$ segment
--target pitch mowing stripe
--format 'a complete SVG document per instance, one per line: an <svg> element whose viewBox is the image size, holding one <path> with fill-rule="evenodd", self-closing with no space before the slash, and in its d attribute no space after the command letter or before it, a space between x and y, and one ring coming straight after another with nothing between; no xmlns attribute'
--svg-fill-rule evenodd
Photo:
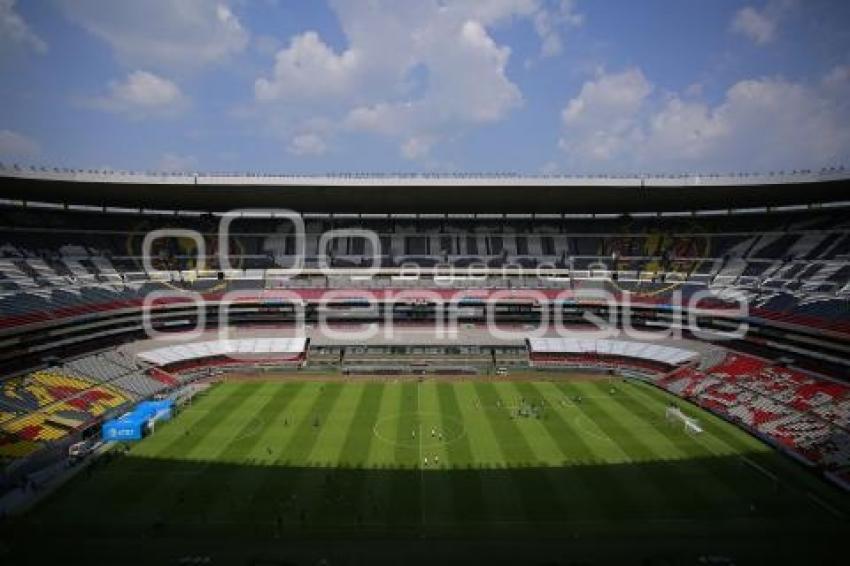
<svg viewBox="0 0 850 566"><path fill-rule="evenodd" d="M177 419L160 428L156 434L132 446L130 455L135 457L168 458L175 454L182 457L195 443L196 438L187 438L187 432L197 434L209 430L215 420L220 419L231 411L235 403L234 391L248 387L247 383L238 385L217 385L204 397L190 406L179 411Z"/></svg>
<svg viewBox="0 0 850 566"><path fill-rule="evenodd" d="M544 419L535 423L533 435L539 442L547 444L547 451L554 466L547 471L561 501L561 518L568 520L572 517L584 520L589 518L600 519L606 516L604 512L607 501L603 498L597 498L597 489L580 470L581 466L597 460L585 443L580 434L567 425L559 411L560 405L551 403L551 395L539 383L518 382L513 385L519 395L528 399L546 398L548 405Z"/></svg>
<svg viewBox="0 0 850 566"><path fill-rule="evenodd" d="M583 399L581 406L587 409L586 414L592 414L597 425L620 449L627 457L629 463L650 462L659 460L665 455L659 452L657 447L649 446L636 436L643 435L650 428L647 424L633 416L630 410L625 409L616 403L609 392L610 384L604 384L600 385L596 382L580 382L575 385Z"/></svg>
<svg viewBox="0 0 850 566"><path fill-rule="evenodd" d="M395 466L395 455L396 441L398 433L397 420L393 420L397 415L402 393L402 384L398 382L383 383L383 392L377 412L377 419L372 430L375 437L369 448L367 460L372 467L382 469L390 468Z"/></svg>
<svg viewBox="0 0 850 566"><path fill-rule="evenodd" d="M595 503L588 507L579 507L580 516L587 514L592 517L601 515L605 518L622 517L626 510L638 508L640 503L633 493L625 486L621 484L617 471L622 457L618 447L616 457L609 461L593 448L600 443L600 438L604 444L613 443L588 415L584 413L581 405L571 404L561 405L560 401L575 395L565 395L564 387L549 383L535 384L535 388L545 393L552 393L556 410L550 414L553 437L560 445L565 453L573 455L573 461L578 463L567 470L570 476L574 476L581 489L580 498L592 497ZM581 490L582 485L587 487Z"/></svg>
<svg viewBox="0 0 850 566"><path fill-rule="evenodd" d="M353 421L356 417L356 411L365 388L365 383L344 383L339 394L328 410L310 455L308 466L300 468L295 480L297 493L310 497L310 521L311 525L324 524L340 524L341 520L337 513L337 507L346 493L341 488L341 475L339 470L340 456Z"/></svg>
<svg viewBox="0 0 850 566"><path fill-rule="evenodd" d="M294 468L287 468L278 464L284 457L286 448L296 433L297 424L307 418L316 400L320 385L316 383L293 383L295 390L286 398L284 406L280 407L270 424L263 432L262 438L255 450L261 451L253 466L243 466L244 473L250 477L250 481L231 484L238 491L233 494L230 519L245 525L256 524L260 508L265 507L267 512L266 519L272 517L268 513L280 514L285 507L291 514L294 504L290 498L292 494L290 480L295 474ZM273 495L273 499L269 500L268 495L258 493L274 476L283 488ZM266 448L272 448L271 456Z"/></svg>
<svg viewBox="0 0 850 566"><path fill-rule="evenodd" d="M321 427L342 389L342 384L307 383L299 394L290 425L280 432L279 448L274 461L262 469L256 480L257 484L245 520L257 528L272 529L273 525L263 523L263 519L269 520L273 517L278 517L285 523L299 523L303 515L305 524L313 519L311 494L300 492L296 486L300 474L305 472L322 473L317 469L313 470L304 467L318 437L319 428L314 426L317 415Z"/></svg>
<svg viewBox="0 0 850 566"><path fill-rule="evenodd" d="M311 419L311 411L319 393L319 384L300 382L287 384L281 388L286 395L279 405L274 404L269 407L272 416L264 428L255 447L247 456L256 464L264 466L282 466L286 448L297 432L299 423ZM267 452L271 447L271 455Z"/></svg>
<svg viewBox="0 0 850 566"><path fill-rule="evenodd" d="M571 405L564 406L559 402L565 397L557 387L552 382L541 382L537 383L517 382L515 385L518 392L526 398L546 398L548 406L546 416L543 423L552 441L559 449L561 456L561 462L565 465L592 465L606 462L591 447L585 436L579 429L568 422L569 417L576 413L577 409Z"/></svg>
<svg viewBox="0 0 850 566"><path fill-rule="evenodd" d="M457 400L463 417L472 451L472 466L478 469L483 494L487 504L489 519L494 525L507 521L522 521L524 517L521 504L505 469L505 461L497 438L490 425L486 414L488 410L481 402L472 382L460 382L456 387Z"/></svg>
<svg viewBox="0 0 850 566"><path fill-rule="evenodd" d="M693 437L683 432L672 429L663 416L667 405L654 400L647 400L648 405L632 396L634 388L630 382L626 382L617 389L617 394L612 396L613 404L619 405L630 417L643 424L639 429L642 442L663 454L665 460L678 460L659 467L658 476L671 486L688 490L687 496L677 498L680 511L684 510L688 514L704 512L713 506L722 505L724 500L737 500L738 496L728 488L727 483L716 476L715 471L712 467L713 455Z"/></svg>
<svg viewBox="0 0 850 566"><path fill-rule="evenodd" d="M480 402L482 420L492 439L495 451L493 457L501 466L482 472L487 477L493 476L493 484L487 487L499 489L491 493L492 497L505 498L506 507L502 510L509 512L499 518L506 521L515 520L528 521L539 520L538 508L533 504L537 494L529 490L526 482L527 472L521 474L517 467L533 468L538 465L534 460L534 455L523 435L511 420L510 412L497 390L497 386L491 383L475 382L473 388ZM538 479L542 481L541 489L550 492L543 477ZM505 493L510 493L511 497L507 499ZM551 502L543 504L547 507Z"/></svg>
<svg viewBox="0 0 850 566"><path fill-rule="evenodd" d="M575 466L576 461L583 460L585 464L599 461L587 445L583 436L567 424L562 415L566 410L575 411L573 407L563 407L559 401L563 398L551 383L511 382L504 387L513 387L516 397L543 406L542 419L529 418L516 420L525 431L530 445L541 460L548 464L549 468L541 468L540 473L546 474L560 501L560 514L549 520L566 520L576 511L575 517L585 521L589 518L603 519L607 517L606 510L614 507L626 495L618 490L618 486L599 488L598 476L606 473L595 468ZM542 385L549 386L553 395L547 395Z"/></svg>
<svg viewBox="0 0 850 566"><path fill-rule="evenodd" d="M453 498L453 484L450 478L448 455L445 444L439 443L439 436L435 439L432 435L432 430L438 435L450 429L446 421L447 416L440 413L437 382L424 382L419 385L420 400L419 405L420 414L428 419L427 424L422 430L423 440L422 455L429 457L429 467L422 476L422 516L424 525L443 525L455 521Z"/></svg>
<svg viewBox="0 0 850 566"><path fill-rule="evenodd" d="M347 438L351 430L351 426L357 415L356 411L361 397L365 389L365 383L361 382L343 383L339 394L322 418L317 439L309 456L310 465L329 468L333 468L339 465L341 453Z"/></svg>
<svg viewBox="0 0 850 566"><path fill-rule="evenodd" d="M476 382L475 389L481 401L482 407L488 408L484 413L499 443L501 453L505 462L520 466L531 467L539 465L524 435L512 420L510 406L514 399L505 398L499 393L504 384L495 384L487 382Z"/></svg>
<svg viewBox="0 0 850 566"><path fill-rule="evenodd" d="M585 444L594 456L597 461L608 464L629 463L630 459L617 443L612 440L596 422L593 417L585 411L583 404L575 400L581 392L575 385L561 384L551 386L559 393L555 402L558 406L561 400L565 401L564 418L568 425L575 429L578 435L585 439Z"/></svg>
<svg viewBox="0 0 850 566"><path fill-rule="evenodd" d="M384 430L387 437L375 437L370 444L366 460L370 468L365 479L363 495L367 498L367 505L364 509L364 522L374 525L389 526L388 515L388 510L390 506L390 496L388 487L391 483L392 475L397 472L394 458L395 440L398 432L394 422L384 422ZM396 414L399 406L402 392L402 385L398 382L386 382L380 384L382 391L379 405L376 414L376 422L371 431L388 416Z"/></svg>
<svg viewBox="0 0 850 566"><path fill-rule="evenodd" d="M532 453L532 459L540 467L550 467L563 465L565 456L552 437L548 434L545 423L555 410L555 406L529 382L511 382L498 384L497 390L504 404L512 414L511 420L523 435ZM522 399L541 408L540 418L514 416Z"/></svg>
<svg viewBox="0 0 850 566"><path fill-rule="evenodd" d="M419 527L422 522L421 493L422 476L420 456L421 432L418 425L419 397L419 382L402 384L397 413L399 415L396 433L395 461L399 469L391 475L389 490L388 527ZM405 469L411 472L405 473Z"/></svg>
<svg viewBox="0 0 850 566"><path fill-rule="evenodd" d="M304 511L306 522L310 524L321 523L324 519L323 512L325 493L321 486L327 482L336 464L338 451L344 436L339 430L350 418L352 411L343 409L337 414L336 408L350 402L345 399L351 397L356 405L356 399L351 393L362 391L362 387L339 383L328 383L320 387L319 397L312 410L312 415L303 421L287 449L296 453L292 461L297 462L286 485L297 495L298 501ZM303 427L304 423L309 427L305 434Z"/></svg>
<svg viewBox="0 0 850 566"><path fill-rule="evenodd" d="M269 383L271 390L264 405L256 412L225 451L223 461L260 465L271 462L277 452L280 432L289 426L294 420L293 414L290 414L290 408L297 400L301 391L304 387L304 382L288 382L283 384Z"/></svg>
<svg viewBox="0 0 850 566"><path fill-rule="evenodd" d="M470 468L474 460L466 427L458 402L455 384L436 382L435 387L438 407L437 409L443 419L444 430L448 430L448 419L454 418L465 425L462 435L446 444L443 449L446 464L451 470L445 474L450 481L453 504L453 514L456 521L486 521L489 516L483 490L480 471Z"/></svg>
<svg viewBox="0 0 850 566"><path fill-rule="evenodd" d="M369 456L373 442L378 442L374 437L373 429L380 415L379 411L385 388L383 383L370 382L366 384L355 411L354 420L350 423L349 431L339 455L340 463L343 469L336 474L337 481L344 482L339 490L342 499L333 511L338 524L358 525L375 519L366 514L376 506L374 491L382 489L383 481L376 481L376 475L380 473L370 469Z"/></svg>
<svg viewBox="0 0 850 566"><path fill-rule="evenodd" d="M369 455L374 436L374 428L379 416L379 410L384 391L384 384L371 382L366 384L354 413L354 418L351 423L339 455L340 465L345 468L366 468L369 463Z"/></svg>
<svg viewBox="0 0 850 566"><path fill-rule="evenodd" d="M288 408L303 387L303 383L290 382L282 385L271 383L263 392L270 390L265 403L257 412L254 418L242 428L240 432L227 448L221 460L221 472L217 481L218 497L210 498L206 503L207 514L211 517L213 522L233 520L231 513L236 513L252 496L255 486L253 480L257 473L257 468L270 462L277 441L275 437L283 426L284 420L292 417L286 417Z"/></svg>
<svg viewBox="0 0 850 566"><path fill-rule="evenodd" d="M629 382L629 386L622 388L621 392L630 400L629 406L634 413L647 421L655 421L657 425L657 432L664 436L673 448L683 459L693 461L684 463L680 470L687 471L691 488L701 493L702 511L708 506L718 507L741 502L751 492L746 483L741 481L736 469L728 465L728 452L713 450L706 445L714 439L711 431L713 422L703 423L704 433L698 436L686 434L680 427L674 428L647 407L651 405L659 415L672 399L649 395L641 383ZM618 402L625 403L625 398L618 398ZM685 412L691 412L685 407Z"/></svg>
<svg viewBox="0 0 850 566"><path fill-rule="evenodd" d="M156 493L156 497L171 504L172 511L166 511L163 515L173 517L178 524L183 515L188 515L183 522L187 524L193 521L206 521L205 506L213 494L217 492L222 467L219 461L239 434L243 427L249 425L253 413L263 406L267 398L266 389L247 383L235 391L236 395L233 404L225 415L218 415L218 421L206 431L201 430L197 444L182 461L190 461L195 462L189 471L169 480L167 486ZM216 412L211 412L210 417L216 416ZM186 436L193 436L194 430ZM185 499L185 504L179 500Z"/></svg>
<svg viewBox="0 0 850 566"><path fill-rule="evenodd" d="M598 422L606 432L633 460L636 464L663 461L664 455L657 446L649 445L632 432L639 431L642 436L650 429L628 409L624 409L612 399L601 401L608 393L609 385L595 382L588 382L577 385L588 393L587 405L598 409ZM678 483L682 479L676 474L670 474L670 466L651 466L656 469L656 473L649 473L646 466L636 465L635 469L640 472L635 476L644 479L639 483L635 481L635 489L640 489L654 500L650 508L666 507L668 512L664 516L679 516L687 510L681 494L673 492L670 487L680 486L685 487L687 483ZM623 394L618 391L614 396Z"/></svg>
<svg viewBox="0 0 850 566"><path fill-rule="evenodd" d="M420 454L421 433L418 422L419 418L419 383L402 383L401 388L401 394L399 398L399 404L396 410L398 416L396 432L396 444L394 448L394 458L396 464L405 467L418 469L421 465Z"/></svg>
<svg viewBox="0 0 850 566"><path fill-rule="evenodd" d="M580 384L560 384L556 387L570 399L581 393L584 401L573 405L578 411L581 420L574 420L573 423L582 423L581 431L588 439L588 445L599 444L600 439L607 444L614 444L618 453L616 458L608 460L608 464L590 468L594 473L594 479L598 478L598 492L602 498L608 498L608 514L615 513L618 518L622 518L646 515L647 511L657 507L659 499L657 492L658 488L649 484L642 474L638 477L638 468L629 463L627 452L610 435L618 433L610 428L610 417L599 409L579 386ZM616 501L609 497L612 490L619 490L619 496Z"/></svg>
<svg viewBox="0 0 850 566"><path fill-rule="evenodd" d="M526 399L513 383L491 384L493 393L499 396L502 406L508 407L508 416L506 420L497 419L496 423L503 432L501 438L515 438L510 444L510 450L517 449L530 458L530 466L522 469L512 468L512 477L520 488L520 496L526 515L534 520L549 522L563 520L565 515L566 503L554 479L553 464L557 464L559 451L554 448L539 419L534 418L514 417L513 413L517 409L511 406L511 400L524 400L542 407L544 414L547 409L543 399ZM540 454L545 450L549 454Z"/></svg>
<svg viewBox="0 0 850 566"><path fill-rule="evenodd" d="M174 460L180 460L181 466L193 472L178 475L161 473L137 483L142 489L125 493L125 509L134 515L134 519L146 522L167 517L178 523L190 523L193 519L203 521L205 517L198 515L185 515L195 513L200 502L211 496L212 487L200 480L200 476L224 449L228 440L233 438L246 418L242 408L258 406L263 400L257 395L259 391L248 384L244 384L235 391L239 394L224 415L212 409L196 424L196 428L186 433L183 439L170 443L167 451L159 452L162 456L176 453L185 457ZM142 500L144 504L136 504ZM178 448L185 447L185 451Z"/></svg>
<svg viewBox="0 0 850 566"><path fill-rule="evenodd" d="M320 384L315 394L315 399L311 406L300 415L300 419L285 449L275 463L298 467L311 465L310 458L323 429L327 424L333 407L343 390L344 385L339 383Z"/></svg>
<svg viewBox="0 0 850 566"><path fill-rule="evenodd" d="M260 384L245 384L249 389L239 389L243 393L237 395L234 406L228 414L219 416L219 418L199 442L197 450L193 450L191 457L206 460L211 457L217 462L226 457L231 448L233 443L242 440L242 430L256 426L255 419L256 415L266 404L270 394L276 389L274 384L264 383Z"/></svg>

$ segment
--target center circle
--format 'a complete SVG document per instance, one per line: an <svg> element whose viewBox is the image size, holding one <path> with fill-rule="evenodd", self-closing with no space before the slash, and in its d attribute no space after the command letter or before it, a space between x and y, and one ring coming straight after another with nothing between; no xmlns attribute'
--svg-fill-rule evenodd
<svg viewBox="0 0 850 566"><path fill-rule="evenodd" d="M389 415L378 420L373 427L373 433L376 438L390 445L411 448L431 448L452 443L465 435L465 429L461 419L436 412L419 411L411 413L402 413Z"/></svg>

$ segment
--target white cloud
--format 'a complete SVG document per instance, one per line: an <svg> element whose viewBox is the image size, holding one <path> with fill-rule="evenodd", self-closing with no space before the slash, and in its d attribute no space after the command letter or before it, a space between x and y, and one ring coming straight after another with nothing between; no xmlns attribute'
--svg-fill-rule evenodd
<svg viewBox="0 0 850 566"><path fill-rule="evenodd" d="M630 144L638 141L640 132L636 127L637 113L654 88L639 69L630 69L620 73L610 74L601 73L592 80L585 83L577 96L570 100L562 112L562 118L566 133L560 141L561 148L570 154L594 160L610 159L627 150Z"/></svg>
<svg viewBox="0 0 850 566"><path fill-rule="evenodd" d="M747 37L756 43L762 45L766 44L772 41L776 28L776 23L765 15L754 8L748 6L738 11L735 16L732 23L732 30Z"/></svg>
<svg viewBox="0 0 850 566"><path fill-rule="evenodd" d="M765 45L772 42L776 35L780 21L784 16L795 4L797 0L771 0L760 10L752 6L745 6L736 12L730 25L730 29L735 33L742 35L759 45Z"/></svg>
<svg viewBox="0 0 850 566"><path fill-rule="evenodd" d="M352 86L358 71L358 57L352 49L338 55L323 42L316 32L310 31L293 38L289 46L277 53L272 79L260 78L255 83L255 93L258 100L265 101L280 99L292 100L297 99L313 100L317 97L323 97L344 94Z"/></svg>
<svg viewBox="0 0 850 566"><path fill-rule="evenodd" d="M559 55L563 50L562 28L582 26L585 17L576 11L574 0L561 0L555 9L549 10L542 8L535 13L533 21L535 30L541 41L541 56L548 57Z"/></svg>
<svg viewBox="0 0 850 566"><path fill-rule="evenodd" d="M179 67L184 68L199 67L224 61L245 49L249 41L249 35L230 8L227 0L218 2L210 0L110 0L106 2L99 0L60 0L69 18L95 36L108 43L122 62L128 66L160 69Z"/></svg>
<svg viewBox="0 0 850 566"><path fill-rule="evenodd" d="M562 114L563 121L569 126L580 125L584 123L595 123L604 117L609 121L617 122L624 117L631 116L640 106L646 98L652 91L653 87L639 69L633 68L620 73L612 74L601 73L595 79L584 84L578 96L570 101Z"/></svg>
<svg viewBox="0 0 850 566"><path fill-rule="evenodd" d="M0 131L0 157L7 159L10 158L29 158L37 156L41 153L40 145L34 140L22 134L6 129Z"/></svg>
<svg viewBox="0 0 850 566"><path fill-rule="evenodd" d="M118 113L128 114L135 117L156 116L171 116L181 111L188 103L186 98L176 84L169 80L146 71L138 70L130 73L124 80L110 82L106 96L97 97L89 101L90 105L95 108Z"/></svg>
<svg viewBox="0 0 850 566"><path fill-rule="evenodd" d="M30 48L39 53L45 53L48 49L45 41L35 34L32 31L20 15L16 12L15 7L16 0L0 0L0 53L22 46Z"/></svg>
<svg viewBox="0 0 850 566"><path fill-rule="evenodd" d="M197 170L198 161L196 157L189 155L182 155L168 152L164 154L160 159L156 167L157 170L168 173L178 173L191 172Z"/></svg>
<svg viewBox="0 0 850 566"><path fill-rule="evenodd" d="M728 90L724 102L714 107L701 103L684 104L674 97L652 120L646 145L642 148L646 161L655 162L659 161L700 163L712 169L788 169L837 165L850 157L850 113L844 101L850 90L850 84L845 77L842 85L832 85L836 90L832 92L820 85L808 85L775 78L750 79L738 82Z"/></svg>
<svg viewBox="0 0 850 566"><path fill-rule="evenodd" d="M568 102L563 112L564 129L560 143L569 168L613 172L646 170L659 171L718 171L787 170L837 165L850 158L850 102L850 70L839 66L816 84L808 84L776 78L760 78L741 81L731 86L720 103L713 105L676 94L654 97L652 84L637 70L598 77L586 83L577 97Z"/></svg>
<svg viewBox="0 0 850 566"><path fill-rule="evenodd" d="M373 0L367 3L331 0L347 41L346 48L333 47L315 31L306 31L291 38L286 47L277 53L272 71L254 81L259 115L288 141L296 134L305 134L304 115L330 124L335 136L349 132L367 132L397 140L401 154L410 159L424 159L437 144L476 125L500 121L522 104L522 93L506 74L511 48L498 44L491 34L494 28L518 18L532 19L543 10L552 10L552 3L545 0L480 0L398 2L391 0ZM541 30L541 42L545 50L546 37L557 34L561 25L577 25L581 18L575 15L572 2L559 2Z"/></svg>
<svg viewBox="0 0 850 566"><path fill-rule="evenodd" d="M644 155L644 159L665 161L669 163L698 161L715 147L719 140L731 134L730 126L724 119L718 119L718 113L702 103L682 101L679 97L674 97L657 113L648 118L648 125L644 147L637 152Z"/></svg>
<svg viewBox="0 0 850 566"><path fill-rule="evenodd" d="M320 135L313 133L304 133L296 136L291 140L287 150L291 154L299 156L314 156L323 155L327 150L327 145Z"/></svg>

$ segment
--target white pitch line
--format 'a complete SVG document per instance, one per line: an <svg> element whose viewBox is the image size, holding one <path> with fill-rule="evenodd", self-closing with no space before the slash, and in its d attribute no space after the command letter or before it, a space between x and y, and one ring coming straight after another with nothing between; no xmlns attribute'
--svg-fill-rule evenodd
<svg viewBox="0 0 850 566"><path fill-rule="evenodd" d="M846 514L840 510L832 506L814 494L810 492L806 492L807 496L811 499L816 503L831 513L835 516L841 519L846 519Z"/></svg>
<svg viewBox="0 0 850 566"><path fill-rule="evenodd" d="M418 464L420 472L420 524L423 528L425 525L425 503L426 499L425 495L424 470L422 459L422 438L423 432L421 428L421 423L420 419L421 411L421 399L420 390L422 383L416 380L415 384L417 400L417 424L418 434L417 438L418 454Z"/></svg>
<svg viewBox="0 0 850 566"><path fill-rule="evenodd" d="M770 479L774 481L778 481L778 476L772 472L766 469L746 456L742 454L741 459L750 466Z"/></svg>

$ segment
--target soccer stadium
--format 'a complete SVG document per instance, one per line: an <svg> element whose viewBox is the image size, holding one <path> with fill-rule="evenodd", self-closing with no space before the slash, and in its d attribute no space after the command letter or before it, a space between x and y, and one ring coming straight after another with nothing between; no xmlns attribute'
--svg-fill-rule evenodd
<svg viewBox="0 0 850 566"><path fill-rule="evenodd" d="M136 71L101 97L70 102L75 114L107 115L84 135L60 125L37 146L0 122L0 558L1 564L253 565L470 564L601 565L843 564L850 521L850 174L840 163L850 155L847 104L830 99L850 82L849 66L795 92L818 93L815 139L802 127L772 131L803 99L775 109L776 96L751 83L745 88L766 110L764 148L785 136L808 168L772 168L742 145L736 152L758 172L688 173L715 131L732 137L738 92L703 117L708 122L682 139L682 163L631 160L620 143L650 151L673 110L697 103L676 94L659 94L660 115L617 120L616 109L640 72L592 76L562 110L564 169L536 171L492 158L489 174L472 172L471 161L435 166L440 144L478 135L444 121L467 92L488 123L502 92L487 82L486 62L522 86L531 105L537 99L506 61L525 44L504 29L515 20L543 50L524 66L528 74L562 54L561 41L590 32L600 15L585 2L438 3L418 11L376 3L329 2L352 48L339 53L312 30L293 37L288 48L261 36L261 15L284 9L273 3L105 3L82 1L41 8L0 1L0 70L20 89L42 84L8 60L69 56L112 45L115 63L91 58L91 66L139 65L201 83L203 59L231 49L215 64L240 66L226 80L235 81L273 47L275 74L255 81L256 105L299 89L311 100L261 119L284 129L303 117L325 137L297 134L281 175L274 159L250 173L224 172L230 153L158 167L48 166L35 161L131 159L148 153L150 129L201 147L208 132L194 131L193 119L253 120L258 107L202 114L215 95L205 82L206 99L151 72ZM360 79L381 83L394 54L362 71L374 41L392 48L395 18L415 28L402 83L414 82L405 111L434 113L400 118L391 102L355 109L336 130L320 112L328 84L306 81L325 73L367 102L372 92ZM782 43L781 26L830 13L793 2L770 1L732 8L733 23L716 32L741 49ZM4 123L41 125L54 103L0 92ZM343 152L387 165L372 173L326 173L298 159L329 160ZM344 144L364 120L380 120L370 135L404 138L398 159L360 139ZM601 99L607 130L571 131ZM620 149L584 155L581 137ZM618 173L639 164L673 173ZM594 173L572 174L574 155ZM321 17L308 11L297 15L321 29ZM466 68L464 78L445 69L449 62ZM413 160L413 167L396 171L396 159ZM164 126L177 120L185 138ZM496 52L477 60L472 48ZM127 139L111 139L117 123ZM735 168L737 156L716 154Z"/></svg>
<svg viewBox="0 0 850 566"><path fill-rule="evenodd" d="M74 477L13 523L15 536L60 536L62 551L92 539L106 552L143 545L146 552L227 554L242 541L288 541L309 555L309 541L340 538L369 556L370 543L426 539L438 556L480 539L518 538L535 559L564 544L579 556L593 556L604 541L619 540L606 551L663 559L662 546L672 555L819 558L846 529L850 480L850 384L846 383L850 271L844 172L801 173L796 176L590 180L553 178L241 178L8 170L4 170L2 327L4 364L2 453L9 487L25 482L22 498L74 458ZM179 203L188 208L237 206L237 212L165 212ZM488 203L449 197L458 187L492 196ZM730 193L746 189L743 209L719 209ZM300 212L251 208L258 203L295 206ZM79 204L53 206L59 197Z"/></svg>

